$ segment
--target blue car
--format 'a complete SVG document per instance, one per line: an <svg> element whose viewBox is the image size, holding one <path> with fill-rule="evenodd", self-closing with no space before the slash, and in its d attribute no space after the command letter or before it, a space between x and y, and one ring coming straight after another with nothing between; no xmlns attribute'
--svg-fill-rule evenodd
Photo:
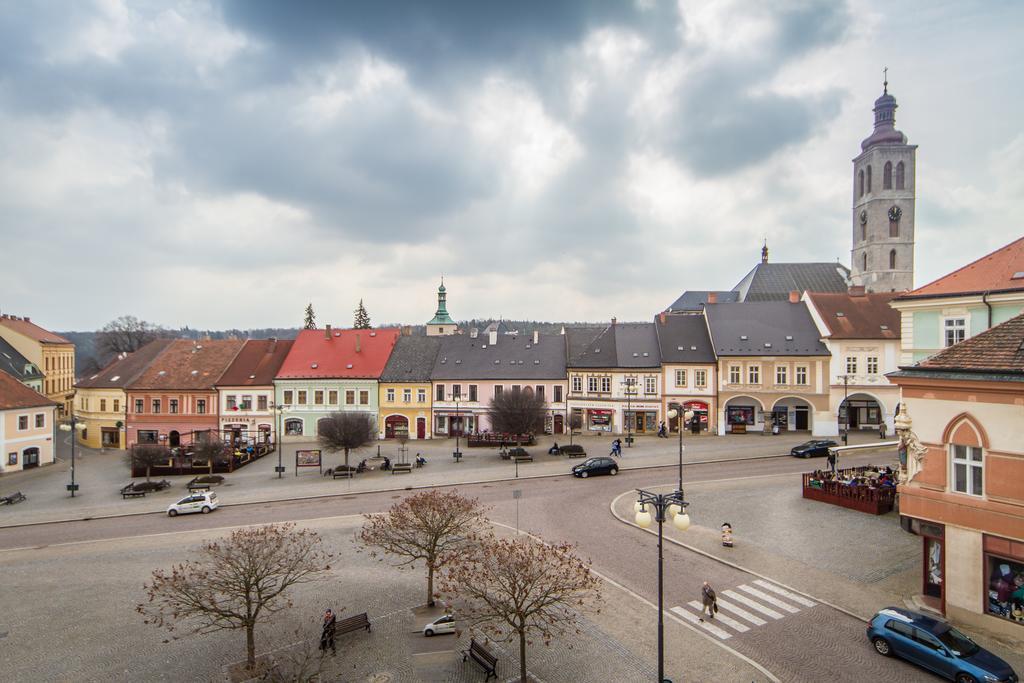
<svg viewBox="0 0 1024 683"><path fill-rule="evenodd" d="M897 655L957 683L983 683L987 682L1018 683L1018 677L1009 664L976 644L969 638L945 622L922 614L895 607L889 607L879 611L869 622L866 635L878 653L885 656Z"/></svg>

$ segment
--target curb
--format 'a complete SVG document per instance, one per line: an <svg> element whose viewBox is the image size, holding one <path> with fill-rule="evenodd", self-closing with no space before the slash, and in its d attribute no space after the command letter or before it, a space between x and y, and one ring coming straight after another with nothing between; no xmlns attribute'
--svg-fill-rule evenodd
<svg viewBox="0 0 1024 683"><path fill-rule="evenodd" d="M806 597L860 621L867 622L869 617L857 614L832 602L821 599L814 595L738 564L721 558L708 552L677 540L669 536L664 536L664 540L672 543L717 562L756 577L776 584L793 592ZM621 517L615 510L616 503L625 496L630 495L632 491L626 491L614 498L609 507L611 513L618 521L652 535L657 536L655 531L643 528ZM702 482L694 482L694 486Z"/></svg>
<svg viewBox="0 0 1024 683"><path fill-rule="evenodd" d="M327 493L304 496L291 496L280 498L272 498L226 504L220 504L222 508L333 498L348 496L418 490L458 486L464 486L530 479L539 479L570 476L568 472L527 475L519 477L484 479L453 483L437 483L412 486L384 488L342 493ZM7 524L0 524L0 530L5 529L107 519L112 519L150 515L164 515L165 511L140 511L109 514L103 514ZM698 461L683 464L687 466L752 461L792 457L788 453L782 454ZM621 468L620 471L627 472L658 469L669 467L678 468L678 463L671 464L641 465Z"/></svg>

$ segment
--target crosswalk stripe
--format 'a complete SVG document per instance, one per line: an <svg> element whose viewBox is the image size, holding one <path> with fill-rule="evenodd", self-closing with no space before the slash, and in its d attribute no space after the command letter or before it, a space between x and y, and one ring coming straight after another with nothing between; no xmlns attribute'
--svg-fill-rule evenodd
<svg viewBox="0 0 1024 683"><path fill-rule="evenodd" d="M721 639L726 639L731 638L731 634L724 630L705 621L701 622L698 616L680 607L672 607L670 611L677 615L698 626L703 628Z"/></svg>
<svg viewBox="0 0 1024 683"><path fill-rule="evenodd" d="M721 609L724 609L736 614L757 626L760 626L768 623L762 619L739 607L721 599L718 599L717 603Z"/></svg>
<svg viewBox="0 0 1024 683"><path fill-rule="evenodd" d="M796 613L801 610L760 590L756 589L744 584L737 587L738 588L774 606L784 610L790 613Z"/></svg>
<svg viewBox="0 0 1024 683"><path fill-rule="evenodd" d="M807 607L813 607L817 604L807 599L802 596L791 591L786 590L768 582L760 579L752 582L766 589L783 596L791 600Z"/></svg>
<svg viewBox="0 0 1024 683"><path fill-rule="evenodd" d="M725 590L724 594L741 603L776 620L782 619L784 615L760 604L746 596L742 595L731 590Z"/></svg>
<svg viewBox="0 0 1024 683"><path fill-rule="evenodd" d="M715 616L715 621L720 622L728 626L741 633L750 630L747 626L723 614L719 611ZM687 604L700 612L702 608L702 603L697 601L692 601Z"/></svg>

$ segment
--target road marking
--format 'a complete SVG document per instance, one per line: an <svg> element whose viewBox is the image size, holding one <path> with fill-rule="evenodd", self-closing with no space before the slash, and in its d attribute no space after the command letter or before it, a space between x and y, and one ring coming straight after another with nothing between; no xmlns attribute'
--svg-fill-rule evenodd
<svg viewBox="0 0 1024 683"><path fill-rule="evenodd" d="M752 600L745 596L730 590L725 590L724 594L741 603L776 620L784 618L783 615Z"/></svg>
<svg viewBox="0 0 1024 683"><path fill-rule="evenodd" d="M751 594L761 600L793 614L797 613L801 610L762 591L753 588L745 584L738 586L739 589Z"/></svg>
<svg viewBox="0 0 1024 683"><path fill-rule="evenodd" d="M747 626L719 612L715 615L715 620L733 628L735 630L742 633L751 630ZM702 603L695 600L688 603L688 605L699 611L702 611Z"/></svg>
<svg viewBox="0 0 1024 683"><path fill-rule="evenodd" d="M752 582L755 584L773 592L781 595L791 600L807 607L813 607L817 604L807 599L802 596L774 585L766 581L758 579Z"/></svg>
<svg viewBox="0 0 1024 683"><path fill-rule="evenodd" d="M747 611L729 602L719 599L717 601L720 608L734 613L757 626L765 625L767 622Z"/></svg>
<svg viewBox="0 0 1024 683"><path fill-rule="evenodd" d="M705 621L701 621L700 617L679 607L673 607L669 610L686 620L708 631L723 640L731 638L731 634L724 630Z"/></svg>

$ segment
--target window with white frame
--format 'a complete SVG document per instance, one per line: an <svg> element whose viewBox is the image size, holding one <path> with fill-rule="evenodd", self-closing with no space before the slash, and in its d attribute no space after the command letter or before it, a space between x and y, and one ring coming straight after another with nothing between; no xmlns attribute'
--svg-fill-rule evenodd
<svg viewBox="0 0 1024 683"><path fill-rule="evenodd" d="M611 391L611 378L607 376L604 376L600 378L601 380L601 392L607 393Z"/></svg>
<svg viewBox="0 0 1024 683"><path fill-rule="evenodd" d="M161 399L152 399L152 414L159 414L161 411Z"/></svg>
<svg viewBox="0 0 1024 683"><path fill-rule="evenodd" d="M474 384L470 384L468 388L468 400L471 402L478 402L478 385Z"/></svg>
<svg viewBox="0 0 1024 683"><path fill-rule="evenodd" d="M599 384L598 382L598 378L593 376L588 376L588 393L597 393Z"/></svg>
<svg viewBox="0 0 1024 683"><path fill-rule="evenodd" d="M675 369L675 387L683 387L687 386L687 373L686 369Z"/></svg>
<svg viewBox="0 0 1024 683"><path fill-rule="evenodd" d="M945 346L949 347L961 342L965 339L966 331L966 325L965 318L959 317L957 318L947 318L944 322L944 336Z"/></svg>
<svg viewBox="0 0 1024 683"><path fill-rule="evenodd" d="M241 399L241 410L252 410L252 395L243 395ZM318 404L322 403L322 399L323 391L318 392L320 398L317 402Z"/></svg>
<svg viewBox="0 0 1024 683"><path fill-rule="evenodd" d="M954 444L950 446L952 463L952 487L954 491L971 495L983 496L983 453L981 447L963 446Z"/></svg>
<svg viewBox="0 0 1024 683"><path fill-rule="evenodd" d="M45 428L45 413L35 413L35 428Z"/></svg>
<svg viewBox="0 0 1024 683"><path fill-rule="evenodd" d="M808 370L807 366L796 366L795 371L796 385L808 385Z"/></svg>
<svg viewBox="0 0 1024 683"><path fill-rule="evenodd" d="M760 384L760 365L749 365L748 368L748 383L752 385L756 385Z"/></svg>
<svg viewBox="0 0 1024 683"><path fill-rule="evenodd" d="M866 363L867 373L870 375L874 375L878 374L878 357L870 356L866 358Z"/></svg>
<svg viewBox="0 0 1024 683"><path fill-rule="evenodd" d="M314 390L314 405L323 405L324 401L324 390ZM243 397L243 402L242 406L243 410L250 409L246 407L245 401L246 397Z"/></svg>
<svg viewBox="0 0 1024 683"><path fill-rule="evenodd" d="M552 401L556 403L560 403L563 399L562 392L562 385L554 385L552 394Z"/></svg>
<svg viewBox="0 0 1024 683"><path fill-rule="evenodd" d="M403 403L410 403L412 399L412 393L411 389L403 389Z"/></svg>
<svg viewBox="0 0 1024 683"><path fill-rule="evenodd" d="M426 389L419 389L417 393L417 403L426 403Z"/></svg>
<svg viewBox="0 0 1024 683"><path fill-rule="evenodd" d="M234 410L237 406L237 395L226 395L226 406L227 410Z"/></svg>
<svg viewBox="0 0 1024 683"><path fill-rule="evenodd" d="M857 358L849 355L846 359L846 374L857 374Z"/></svg>
<svg viewBox="0 0 1024 683"><path fill-rule="evenodd" d="M388 388L386 391L386 401L390 403L390 402L394 402L395 398L395 390L392 388Z"/></svg>
<svg viewBox="0 0 1024 683"><path fill-rule="evenodd" d="M582 393L582 377L578 375L572 375L572 393Z"/></svg>
<svg viewBox="0 0 1024 683"><path fill-rule="evenodd" d="M788 385L788 366L784 365L777 365L775 369L775 383L778 385Z"/></svg>
<svg viewBox="0 0 1024 683"><path fill-rule="evenodd" d="M307 390L297 390L298 404L301 405L307 405Z"/></svg>
<svg viewBox="0 0 1024 683"><path fill-rule="evenodd" d="M284 404L291 405L293 404L293 396L294 398L293 390L284 390L283 393L283 400Z"/></svg>
<svg viewBox="0 0 1024 683"><path fill-rule="evenodd" d="M657 394L657 378L648 376L644 378L644 393L650 395Z"/></svg>
<svg viewBox="0 0 1024 683"><path fill-rule="evenodd" d="M739 384L741 381L741 367L738 365L729 365L729 384Z"/></svg>
<svg viewBox="0 0 1024 683"><path fill-rule="evenodd" d="M707 371L703 369L694 369L694 386L697 388L707 388Z"/></svg>
<svg viewBox="0 0 1024 683"><path fill-rule="evenodd" d="M18 430L23 431L28 430L29 426L29 415L18 415Z"/></svg>

